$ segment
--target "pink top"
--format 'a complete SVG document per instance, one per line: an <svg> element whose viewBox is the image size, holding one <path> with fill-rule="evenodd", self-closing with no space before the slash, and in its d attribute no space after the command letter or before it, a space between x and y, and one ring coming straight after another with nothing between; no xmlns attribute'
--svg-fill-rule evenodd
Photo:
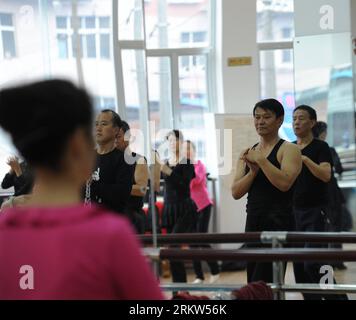
<svg viewBox="0 0 356 320"><path fill-rule="evenodd" d="M140 246L127 220L96 206L89 207L82 205L77 206L58 208L11 208L0 214L0 300L15 299L109 299L146 299L155 300L164 299L156 280L151 271L147 261L140 251ZM31 285L28 279L31 273L27 268L20 270L22 266L31 266L33 271L33 290L25 288Z"/></svg>
<svg viewBox="0 0 356 320"><path fill-rule="evenodd" d="M198 210L198 212L202 210L208 206L208 205L213 204L212 200L210 198L207 187L206 171L205 167L202 162L199 160L198 161L195 165L194 163L195 173L195 178L191 181L190 185L191 197L197 206Z"/></svg>

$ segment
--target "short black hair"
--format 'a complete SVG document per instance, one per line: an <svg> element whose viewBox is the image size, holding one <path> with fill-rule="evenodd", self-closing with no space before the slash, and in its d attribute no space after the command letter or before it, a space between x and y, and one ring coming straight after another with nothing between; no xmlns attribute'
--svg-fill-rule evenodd
<svg viewBox="0 0 356 320"><path fill-rule="evenodd" d="M178 140L182 142L183 140L183 133L179 130L173 129L175 130L173 130L169 132L168 133L166 136L167 141L169 137L170 136L172 135L173 136Z"/></svg>
<svg viewBox="0 0 356 320"><path fill-rule="evenodd" d="M312 121L313 120L317 121L317 115L315 109L314 109L311 107L307 105L300 105L298 106L294 109L293 114L298 110L302 110L306 111L309 115L309 117Z"/></svg>
<svg viewBox="0 0 356 320"><path fill-rule="evenodd" d="M85 90L77 87L69 81L63 80L56 79L52 80L47 80L5 89L0 91L0 126L11 135L12 140L15 146L27 162L33 167L38 166L46 167L53 170L60 169L61 158L66 147L69 138L74 133L76 129L83 128L88 136L88 140L92 138L92 128L93 112L91 99Z"/></svg>
<svg viewBox="0 0 356 320"><path fill-rule="evenodd" d="M126 121L122 120L121 123L121 127L120 127L124 133L125 133L130 130L130 126L129 125Z"/></svg>
<svg viewBox="0 0 356 320"><path fill-rule="evenodd" d="M268 110L275 114L277 119L283 116L284 116L284 108L282 104L277 100L272 98L268 99L266 99L262 100L257 103L256 104L253 110L253 116L255 116L255 112L257 108L260 108L264 110Z"/></svg>
<svg viewBox="0 0 356 320"><path fill-rule="evenodd" d="M316 138L318 138L322 133L327 131L327 123L326 123L322 121L317 121L317 122L313 127L312 129L313 135Z"/></svg>
<svg viewBox="0 0 356 320"><path fill-rule="evenodd" d="M118 113L111 109L105 109L101 110L101 113L111 113L112 115L112 122L114 127L121 128L122 126L122 120Z"/></svg>
<svg viewBox="0 0 356 320"><path fill-rule="evenodd" d="M194 149L192 150L196 151L196 147L194 143L190 140L187 140L184 142L188 143L189 143L189 145Z"/></svg>

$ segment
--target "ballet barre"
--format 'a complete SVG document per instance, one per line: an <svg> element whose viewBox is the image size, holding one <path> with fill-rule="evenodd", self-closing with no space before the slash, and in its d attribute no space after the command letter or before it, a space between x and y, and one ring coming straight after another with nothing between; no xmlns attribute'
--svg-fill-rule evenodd
<svg viewBox="0 0 356 320"><path fill-rule="evenodd" d="M343 293L347 292L352 293L356 293L356 286L348 285L318 285L312 284L298 285L284 285L284 269L283 262L291 261L296 262L315 261L319 262L342 261L356 261L356 250L314 249L310 249L300 248L296 249L286 248L240 249L236 250L200 249L177 249L155 248L144 248L145 255L155 260L159 259L178 260L217 260L263 262L273 262L273 283L270 285L274 292L275 299L281 300L285 299L284 293L290 291L294 291L316 293ZM191 286L188 284L171 284L162 286L164 290L184 290L205 289L207 292L213 288L226 291L232 288L228 286L200 285Z"/></svg>
<svg viewBox="0 0 356 320"><path fill-rule="evenodd" d="M282 243L302 243L306 242L319 243L356 243L356 233L350 232L289 232L269 231L267 232L257 232L235 233L215 233L211 234L201 233L183 233L177 234L157 235L157 241L159 245L166 244L212 244L243 243L247 242L254 243L264 243L266 244L275 242ZM146 245L150 245L153 241L151 235L138 235L139 240Z"/></svg>

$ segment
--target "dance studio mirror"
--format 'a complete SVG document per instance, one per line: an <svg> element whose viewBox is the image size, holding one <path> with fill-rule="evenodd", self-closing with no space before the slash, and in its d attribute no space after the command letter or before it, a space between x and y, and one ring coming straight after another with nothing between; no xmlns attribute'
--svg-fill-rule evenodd
<svg viewBox="0 0 356 320"><path fill-rule="evenodd" d="M353 68L352 58L353 60L352 39L350 32L296 37L294 43L295 85L296 101L296 105L305 104L310 105L317 110L318 120L327 122L328 126L327 142L336 149L341 159L344 168L344 172L339 182L346 194L350 193L354 197L349 198L349 207L352 211L355 211L355 206L351 205L355 203L356 171L355 128L355 106ZM355 218L356 212L353 213Z"/></svg>
<svg viewBox="0 0 356 320"><path fill-rule="evenodd" d="M354 107L353 86L351 37L350 33L340 33L300 37L296 37L294 43L296 105L307 104L313 106L317 111L319 120L328 122L328 135L327 139L328 143L341 151L345 152L350 149L355 148Z"/></svg>

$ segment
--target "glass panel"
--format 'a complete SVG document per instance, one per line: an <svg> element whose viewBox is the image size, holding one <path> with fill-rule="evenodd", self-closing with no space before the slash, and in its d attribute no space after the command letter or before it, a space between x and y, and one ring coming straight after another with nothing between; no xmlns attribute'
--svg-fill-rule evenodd
<svg viewBox="0 0 356 320"><path fill-rule="evenodd" d="M108 34L101 34L100 37L100 55L102 59L110 59L110 35Z"/></svg>
<svg viewBox="0 0 356 320"><path fill-rule="evenodd" d="M190 1L179 1L179 3L165 0L151 1L145 3L145 14L147 46L151 48L166 48L204 46L209 46L208 36L209 31L209 16L210 0Z"/></svg>
<svg viewBox="0 0 356 320"><path fill-rule="evenodd" d="M58 34L57 37L58 46L58 50L59 58L62 59L67 59L68 57L68 36L65 34Z"/></svg>
<svg viewBox="0 0 356 320"><path fill-rule="evenodd" d="M291 40L294 36L294 0L271 0L267 1L263 0L257 0L257 42L274 41L280 41Z"/></svg>
<svg viewBox="0 0 356 320"><path fill-rule="evenodd" d="M92 27L94 22L95 30L91 29L89 34L86 35L86 54L81 62L82 66L84 81L86 86L91 92L93 96L97 97L96 110L107 108L112 109L117 111L115 71L113 58L111 54L111 46L110 39L112 36L111 29L100 30L99 26L110 25L112 17L112 0L87 0L83 2L79 1L78 12L78 16L85 16L86 27ZM88 12L92 12L92 16L88 16ZM87 30L82 30L83 36Z"/></svg>
<svg viewBox="0 0 356 320"><path fill-rule="evenodd" d="M99 20L99 27L105 29L103 28L107 29L110 28L110 18L108 17L100 17Z"/></svg>
<svg viewBox="0 0 356 320"><path fill-rule="evenodd" d="M206 155L205 152L205 146L206 144L204 130L204 113L208 111L206 73L207 58L203 54L198 56L185 56L179 57L179 65L183 66L183 59L188 58L190 63L189 69L185 68L180 68L179 73L180 102L175 119L177 127L183 130L186 139L189 139L193 141L197 147L197 157L200 159L204 159Z"/></svg>
<svg viewBox="0 0 356 320"><path fill-rule="evenodd" d="M155 125L155 133L162 129L172 128L173 123L172 118L172 94L171 90L172 86L171 82L170 59L167 57L148 57L148 78L149 100L149 111L150 121L153 121Z"/></svg>
<svg viewBox="0 0 356 320"><path fill-rule="evenodd" d="M2 13L0 13L0 25L5 26L13 26L12 18L12 14Z"/></svg>
<svg viewBox="0 0 356 320"><path fill-rule="evenodd" d="M56 17L56 28L59 29L66 29L67 27L67 21L68 21L67 17Z"/></svg>
<svg viewBox="0 0 356 320"><path fill-rule="evenodd" d="M141 0L125 0L123 1L119 1L118 9L119 21L118 31L119 33L119 40L144 40L143 29L143 19L142 4Z"/></svg>
<svg viewBox="0 0 356 320"><path fill-rule="evenodd" d="M296 38L294 46L295 64L295 84L297 104L307 104L313 107L317 110L319 120L328 122L328 131L327 140L330 145L335 147L341 159L345 171L342 178L356 180L355 125L355 114L353 90L353 79L350 34L348 33L335 34L301 37ZM307 55L308 59L304 59Z"/></svg>
<svg viewBox="0 0 356 320"><path fill-rule="evenodd" d="M10 31L2 31L3 49L3 53L5 58L7 59L15 57L16 55L15 45L14 32Z"/></svg>
<svg viewBox="0 0 356 320"><path fill-rule="evenodd" d="M132 128L136 128L137 129L141 127L140 122L142 118L142 107L146 105L147 96L146 95L145 66L145 60L144 51L140 50L122 50L122 60L124 80L124 84L126 104L126 112L127 120Z"/></svg>
<svg viewBox="0 0 356 320"><path fill-rule="evenodd" d="M88 58L95 58L96 56L96 38L94 34L92 35L87 35L85 36L86 42L86 53Z"/></svg>
<svg viewBox="0 0 356 320"><path fill-rule="evenodd" d="M96 25L95 21L95 17L93 16L88 16L90 17L85 17L85 28L90 29L95 29Z"/></svg>
<svg viewBox="0 0 356 320"><path fill-rule="evenodd" d="M79 46L78 42L79 42L81 43L81 47L80 56L82 59L83 55L84 46L83 41L83 36L79 35L79 39L79 41L77 39L78 37L77 37L73 35L71 38L72 44L72 54L73 58L76 58L77 54L79 54Z"/></svg>
<svg viewBox="0 0 356 320"><path fill-rule="evenodd" d="M204 42L206 41L207 33L205 32L193 32L193 42Z"/></svg>
<svg viewBox="0 0 356 320"><path fill-rule="evenodd" d="M292 114L295 107L294 90L294 68L292 59L287 64L284 60L285 55L292 57L292 50L288 49L282 50L268 50L260 52L260 61L261 99L270 98L272 97L278 99L283 104L285 111L285 117L284 122L280 130L281 137L290 141L294 141L296 138L293 131L292 124Z"/></svg>

